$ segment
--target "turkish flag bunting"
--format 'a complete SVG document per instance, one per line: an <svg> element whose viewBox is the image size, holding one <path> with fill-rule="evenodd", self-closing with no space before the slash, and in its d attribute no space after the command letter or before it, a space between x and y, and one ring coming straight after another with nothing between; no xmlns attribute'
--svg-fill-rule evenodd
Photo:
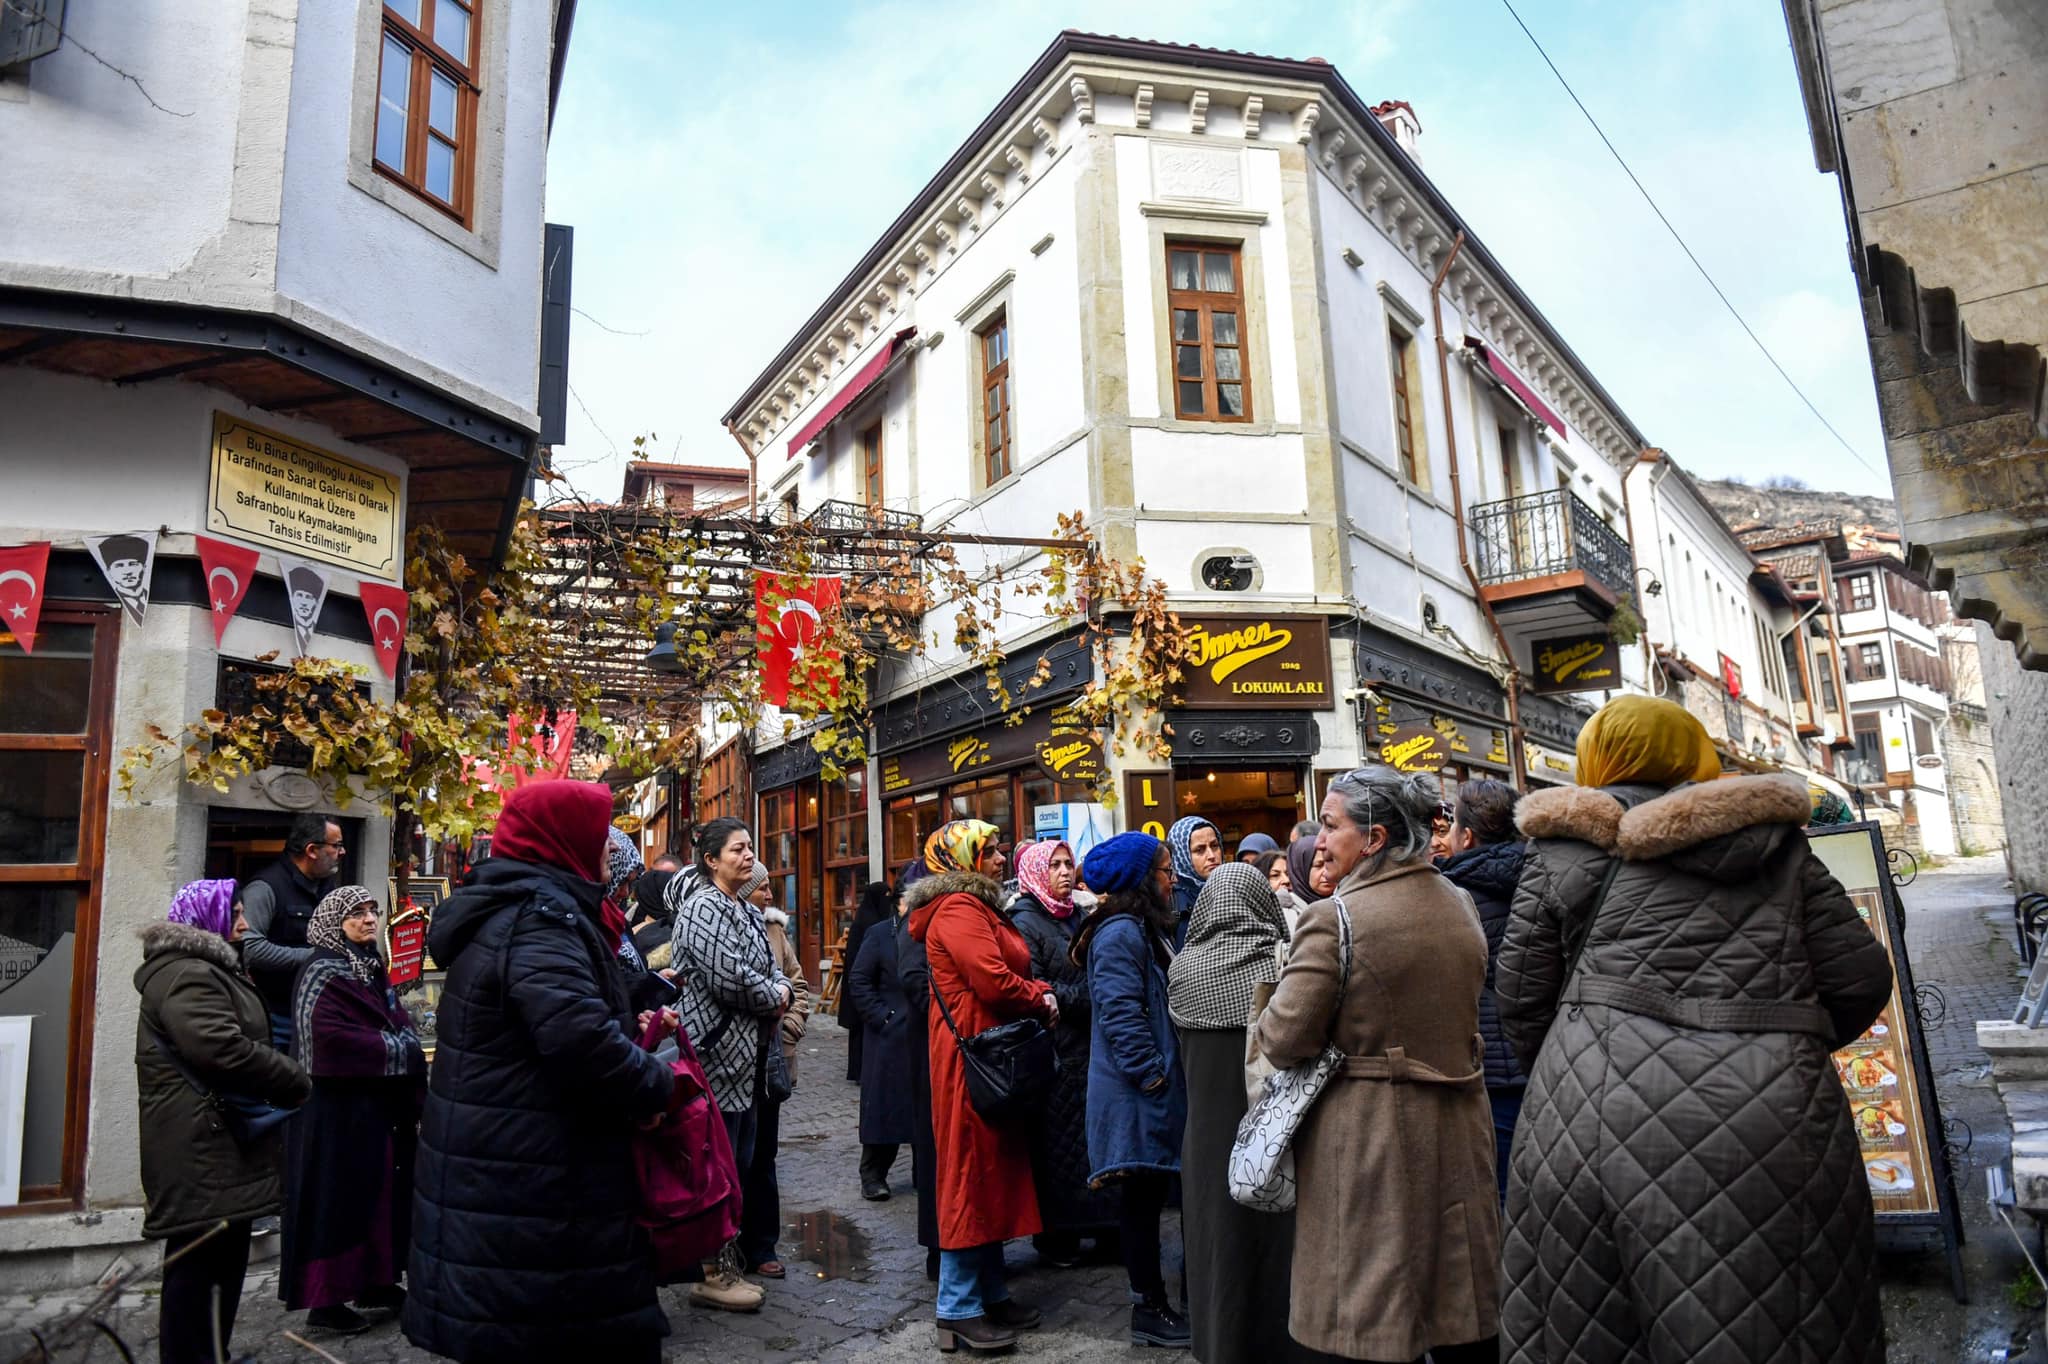
<svg viewBox="0 0 2048 1364"><path fill-rule="evenodd" d="M365 581L359 584L359 593L363 609L368 619L379 665L389 678L395 679L398 663L404 649L408 616L409 597L405 590L399 587Z"/></svg>
<svg viewBox="0 0 2048 1364"><path fill-rule="evenodd" d="M839 608L843 580L837 577L814 578L805 586L770 573L756 573L755 585L758 639L764 700L779 707L787 707L792 684L815 698L820 692L837 696L841 655L823 646L826 618Z"/></svg>
<svg viewBox="0 0 2048 1364"><path fill-rule="evenodd" d="M33 653L42 603L51 542L35 542L16 546L0 546L0 639L10 636L26 655Z"/></svg>
<svg viewBox="0 0 2048 1364"><path fill-rule="evenodd" d="M227 624L234 617L253 582L260 554L254 549L196 534L194 540L204 573L217 649L221 646Z"/></svg>

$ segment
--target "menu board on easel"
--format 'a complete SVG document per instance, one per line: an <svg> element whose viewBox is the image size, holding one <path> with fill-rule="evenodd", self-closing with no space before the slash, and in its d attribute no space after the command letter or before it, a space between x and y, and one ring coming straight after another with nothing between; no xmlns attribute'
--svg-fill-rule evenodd
<svg viewBox="0 0 2048 1364"><path fill-rule="evenodd" d="M1937 1229L1947 1242L1959 1301L1961 1296L1960 1223L1935 1090L1904 937L1903 914L1876 823L1858 823L1808 831L1814 853L1842 885L1863 921L1886 951L1893 968L1893 991L1884 1009L1865 1032L1833 1055L1849 1106L1879 1227Z"/></svg>

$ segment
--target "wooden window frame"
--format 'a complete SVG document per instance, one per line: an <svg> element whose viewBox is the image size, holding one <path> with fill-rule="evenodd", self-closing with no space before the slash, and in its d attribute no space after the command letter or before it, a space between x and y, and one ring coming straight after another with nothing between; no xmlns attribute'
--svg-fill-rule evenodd
<svg viewBox="0 0 2048 1364"><path fill-rule="evenodd" d="M859 431L855 444L861 457L863 505L871 511L883 508L885 495L883 429L880 419Z"/></svg>
<svg viewBox="0 0 2048 1364"><path fill-rule="evenodd" d="M119 609L54 602L41 613L39 629L59 624L86 624L94 629L91 679L85 730L80 735L14 734L0 737L0 750L80 752L85 753L77 859L73 863L0 865L0 884L76 888L80 900L72 970L66 1068L67 1090L59 1185L22 1185L17 1204L0 1208L0 1218L84 1208L92 1092L92 1065L109 793L120 614Z"/></svg>
<svg viewBox="0 0 2048 1364"><path fill-rule="evenodd" d="M1870 642L1858 644L1858 665L1864 680L1883 680L1888 676L1887 667L1881 644Z"/></svg>
<svg viewBox="0 0 2048 1364"><path fill-rule="evenodd" d="M480 71L483 0L449 0L469 13L468 52L456 55L441 46L432 35L440 0L421 0L422 25L416 25L383 3L377 49L379 72L372 97L376 100L370 151L372 168L457 221L466 229L473 227L478 117L481 91ZM376 127L382 117L382 67L387 37L405 46L411 58L404 167L393 167L378 157ZM452 180L453 200L444 200L427 187L427 152L429 140L451 141L430 129L430 105L433 73L438 72L454 82L457 90L455 158Z"/></svg>
<svg viewBox="0 0 2048 1364"><path fill-rule="evenodd" d="M1875 610L1876 596L1870 573L1846 576L1842 581L1848 610L1853 611Z"/></svg>
<svg viewBox="0 0 2048 1364"><path fill-rule="evenodd" d="M858 770L860 789L857 795L849 788L853 771L837 782L821 782L821 856L824 886L821 894L820 933L821 950L835 945L850 923L869 878L870 856L868 786L865 770ZM836 873L857 868L854 893L849 901L834 894ZM848 853L843 856L837 852L836 834L842 826L848 831Z"/></svg>
<svg viewBox="0 0 2048 1364"><path fill-rule="evenodd" d="M1174 416L1177 420L1245 425L1255 420L1249 316L1245 304L1245 268L1243 244L1168 237L1164 242L1167 289L1167 370ZM1222 254L1231 261L1233 288L1229 293L1201 288L1182 289L1173 287L1173 257L1176 252L1196 253L1196 286L1206 278L1206 256ZM1182 404L1182 384L1191 380L1180 373L1180 350L1191 346L1200 352L1203 411L1190 413ZM1237 318L1237 342L1219 347L1214 338L1214 316L1221 311ZM1237 385L1241 393L1241 410L1233 415L1218 412L1218 387L1223 381ZM1217 351L1234 350L1239 354L1239 376L1231 381L1217 378ZM1197 336L1193 343L1181 340L1175 322L1175 313L1186 310L1197 313Z"/></svg>
<svg viewBox="0 0 2048 1364"><path fill-rule="evenodd" d="M1421 419L1419 408L1419 375L1415 373L1411 361L1419 350L1415 334L1390 321L1387 330L1390 376L1394 405L1394 428L1396 464L1401 478L1411 486L1425 487L1421 474L1426 447L1420 439ZM1571 488L1569 474L1561 476L1562 487Z"/></svg>
<svg viewBox="0 0 2048 1364"><path fill-rule="evenodd" d="M1007 309L998 309L976 331L978 361L981 375L979 418L983 436L983 465L984 487L993 487L1014 472L1014 389L1011 378L1011 362L1014 344L1007 318ZM999 335L1001 339L1001 359L991 364L990 345ZM999 419L1001 436L999 441L990 436Z"/></svg>

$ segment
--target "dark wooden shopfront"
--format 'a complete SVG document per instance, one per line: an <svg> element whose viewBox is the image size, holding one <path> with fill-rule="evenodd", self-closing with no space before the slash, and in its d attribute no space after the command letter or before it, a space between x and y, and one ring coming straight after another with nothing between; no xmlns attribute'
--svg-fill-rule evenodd
<svg viewBox="0 0 2048 1364"><path fill-rule="evenodd" d="M756 833L757 856L769 870L775 903L789 914L796 927L795 942L808 982L819 984L821 962L849 925L870 877L866 771L854 768L835 781L824 778L819 754L801 740L757 755L753 777L760 791Z"/></svg>

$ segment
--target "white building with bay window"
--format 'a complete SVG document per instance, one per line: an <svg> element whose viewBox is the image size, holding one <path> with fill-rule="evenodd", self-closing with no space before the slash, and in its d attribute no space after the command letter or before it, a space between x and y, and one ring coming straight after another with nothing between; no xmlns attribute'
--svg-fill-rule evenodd
<svg viewBox="0 0 2048 1364"><path fill-rule="evenodd" d="M958 535L1050 536L1060 514L1079 510L1119 559L1141 558L1215 654L1168 716L1177 737L1172 765L1112 764L1124 797L1118 824L1161 828L1183 813L1208 814L1232 844L1253 831L1282 835L1313 808L1331 776L1368 758L1391 733L1417 727L1437 735L1447 777L1566 780L1581 710L1534 687L1538 653L1601 640L1633 584L1622 480L1645 440L1423 171L1416 111L1397 101L1367 106L1329 64L1069 33L1055 40L733 403L725 417L759 462L763 499L805 518L847 503ZM820 779L801 747L762 738L754 784L770 865L786 865L785 898L817 951L829 948L846 911L834 868L895 869L941 818L974 813L1028 839L1040 807L1083 798L1006 728L944 642L882 669L872 763L855 792ZM1062 627L1023 601L1001 624L1020 680L1044 652L1053 664L1044 712L1089 680ZM1640 651L1618 648L1601 666L1563 681L1591 702L1645 677ZM963 562L1028 569L1029 546L965 546ZM865 811L863 847L831 835L825 821ZM1230 641L1255 634L1278 647L1248 662ZM942 612L925 622L927 637L952 638Z"/></svg>

